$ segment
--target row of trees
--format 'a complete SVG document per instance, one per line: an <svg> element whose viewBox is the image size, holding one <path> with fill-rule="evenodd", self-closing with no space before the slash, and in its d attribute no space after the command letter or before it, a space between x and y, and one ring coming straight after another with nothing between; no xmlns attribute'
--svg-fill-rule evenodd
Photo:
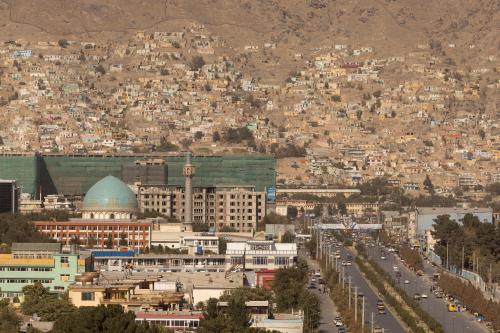
<svg viewBox="0 0 500 333"><path fill-rule="evenodd" d="M405 262L408 265L416 270L423 270L423 261L421 257L417 251L411 248L407 245L404 245L399 248L399 252L400 256Z"/></svg>
<svg viewBox="0 0 500 333"><path fill-rule="evenodd" d="M484 280L488 281L491 275L492 282L498 281L500 277L500 228L495 227L493 223L483 223L475 216L471 214L466 214L460 223L451 219L449 215L442 215L437 217L434 221L432 235L437 241L434 249L436 254L440 256L447 267L463 267L478 273L482 276Z"/></svg>
<svg viewBox="0 0 500 333"><path fill-rule="evenodd" d="M441 275L438 284L441 289L447 293L453 295L462 301L461 302L474 312L477 312L483 315L488 320L492 322L495 329L500 329L500 303L485 299L482 292L477 288L472 285L472 284L461 279L445 273Z"/></svg>
<svg viewBox="0 0 500 333"><path fill-rule="evenodd" d="M14 242L50 242L52 241L45 237L42 234L37 232L35 228L30 222L30 217L20 214L16 214L4 213L0 215L0 244L6 244L10 245Z"/></svg>

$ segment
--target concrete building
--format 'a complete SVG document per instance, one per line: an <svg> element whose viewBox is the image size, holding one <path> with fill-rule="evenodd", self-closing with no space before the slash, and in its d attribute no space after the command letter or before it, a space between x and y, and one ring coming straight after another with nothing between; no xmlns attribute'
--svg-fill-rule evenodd
<svg viewBox="0 0 500 333"><path fill-rule="evenodd" d="M225 255L210 254L206 255L168 254L138 254L133 251L122 251L104 250L102 251L92 251L92 258L94 267L97 271L120 272L131 270L138 272L222 272L225 270Z"/></svg>
<svg viewBox="0 0 500 333"><path fill-rule="evenodd" d="M296 243L276 243L272 241L249 241L247 242L236 242L227 244L226 255L226 266L228 270L240 268L246 270L275 269L287 267L292 267L297 261L298 255Z"/></svg>
<svg viewBox="0 0 500 333"><path fill-rule="evenodd" d="M61 248L61 244L55 243L12 243L12 254L0 254L0 298L22 297L22 287L39 282L53 292L57 292L61 293L67 290L70 284L74 283L77 274L85 271L85 260L79 260L77 254L71 253L62 253Z"/></svg>
<svg viewBox="0 0 500 333"><path fill-rule="evenodd" d="M191 218L194 223L202 223L217 231L225 227L244 232L250 232L256 230L258 225L266 215L266 192L256 192L253 187L246 187L228 186L224 187L192 188L192 213ZM186 203L186 195L183 188L166 186L140 185L137 191L140 212L150 212L154 211L181 221L185 221Z"/></svg>
<svg viewBox="0 0 500 333"><path fill-rule="evenodd" d="M0 180L0 213L10 212L11 213L16 213L19 209L19 190L16 184L15 180Z"/></svg>
<svg viewBox="0 0 500 333"><path fill-rule="evenodd" d="M421 207L416 209L416 216L415 231L414 233L410 231L410 235L414 234L417 241L422 247L430 247L434 242L431 233L433 229L434 220L441 215L449 215L451 219L460 223L466 214L471 214L475 216L483 223L493 223L493 212L492 208L470 208L448 207Z"/></svg>

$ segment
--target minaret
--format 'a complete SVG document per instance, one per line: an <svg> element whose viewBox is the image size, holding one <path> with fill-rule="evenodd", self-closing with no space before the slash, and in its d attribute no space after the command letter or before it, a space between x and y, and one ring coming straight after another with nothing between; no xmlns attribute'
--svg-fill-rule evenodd
<svg viewBox="0 0 500 333"><path fill-rule="evenodd" d="M185 231L192 231L192 210L193 212L192 203L192 178L195 173L195 169L191 162L191 153L187 151L186 156L186 163L183 168L183 174L185 178L185 189L184 193L185 197L184 228Z"/></svg>

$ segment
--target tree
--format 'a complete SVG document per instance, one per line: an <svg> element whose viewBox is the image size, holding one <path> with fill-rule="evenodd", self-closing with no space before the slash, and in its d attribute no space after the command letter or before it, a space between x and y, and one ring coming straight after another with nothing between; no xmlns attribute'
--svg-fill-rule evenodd
<svg viewBox="0 0 500 333"><path fill-rule="evenodd" d="M287 230L282 236L281 238L281 242L284 243L293 243L295 240L295 235L291 232Z"/></svg>
<svg viewBox="0 0 500 333"><path fill-rule="evenodd" d="M201 131L197 131L194 135L194 138L197 140L201 140L199 139L203 138L203 133Z"/></svg>
<svg viewBox="0 0 500 333"><path fill-rule="evenodd" d="M179 149L180 148L176 145L166 140L166 138L162 137L160 140L160 144L157 148L157 151L164 152L178 151Z"/></svg>
<svg viewBox="0 0 500 333"><path fill-rule="evenodd" d="M106 241L106 248L109 249L113 249L113 236L112 234L108 234Z"/></svg>
<svg viewBox="0 0 500 333"><path fill-rule="evenodd" d="M121 233L119 242L119 246L128 246L128 241L126 236L128 236L124 233Z"/></svg>
<svg viewBox="0 0 500 333"><path fill-rule="evenodd" d="M67 40L65 39L62 39L58 40L58 45L62 48L66 48L69 44Z"/></svg>
<svg viewBox="0 0 500 333"><path fill-rule="evenodd" d="M56 320L54 324L53 333L77 333L88 332L111 333L119 332L128 333L160 333L169 331L159 326L151 326L147 323L136 323L134 313L129 311L125 313L123 309L120 305L101 305L94 307L81 307L77 310L71 313L63 315Z"/></svg>
<svg viewBox="0 0 500 333"><path fill-rule="evenodd" d="M24 301L21 305L22 312L26 315L32 315L35 313L43 319L41 320L53 321L64 315L75 311L75 307L69 302L66 295L61 298L54 294L50 294L48 288L45 288L39 281L33 285L28 285L23 287Z"/></svg>
<svg viewBox="0 0 500 333"><path fill-rule="evenodd" d="M484 130L482 129L480 129L478 135L479 133L479 135L482 141L483 140L484 140L486 136L486 134Z"/></svg>
<svg viewBox="0 0 500 333"><path fill-rule="evenodd" d="M30 215L4 213L0 215L0 244L3 243L10 244L14 242L55 242L37 231L34 226L30 223L31 217Z"/></svg>
<svg viewBox="0 0 500 333"><path fill-rule="evenodd" d="M205 64L203 57L196 55L197 56L193 56L191 60L190 65L191 70L196 71L197 71L202 68Z"/></svg>
<svg viewBox="0 0 500 333"><path fill-rule="evenodd" d="M361 110L357 110L356 112L356 116L358 121L361 120L363 111Z"/></svg>
<svg viewBox="0 0 500 333"><path fill-rule="evenodd" d="M226 252L228 240L223 237L219 237L219 242L218 246L219 254L225 254Z"/></svg>
<svg viewBox="0 0 500 333"><path fill-rule="evenodd" d="M99 75L103 75L107 72L106 71L102 64L99 64L97 67L96 65L95 72L101 74Z"/></svg>
<svg viewBox="0 0 500 333"><path fill-rule="evenodd" d="M297 208L293 206L288 206L287 209L287 217L291 220L295 220L297 218L298 212Z"/></svg>
<svg viewBox="0 0 500 333"><path fill-rule="evenodd" d="M0 332L5 333L15 333L19 332L20 319L16 313L14 309L9 303L9 299L0 300Z"/></svg>
<svg viewBox="0 0 500 333"><path fill-rule="evenodd" d="M219 142L221 139L221 137L218 131L215 131L213 134L213 142Z"/></svg>
<svg viewBox="0 0 500 333"><path fill-rule="evenodd" d="M430 179L429 175L426 175L426 177L423 183L425 189L430 193L432 193L434 189L434 187Z"/></svg>

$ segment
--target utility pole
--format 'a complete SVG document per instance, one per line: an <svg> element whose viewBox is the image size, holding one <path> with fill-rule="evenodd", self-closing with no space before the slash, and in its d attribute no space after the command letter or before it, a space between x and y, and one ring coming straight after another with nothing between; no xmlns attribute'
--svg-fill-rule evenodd
<svg viewBox="0 0 500 333"><path fill-rule="evenodd" d="M461 269L463 273L464 267L464 246L462 246L462 269Z"/></svg>
<svg viewBox="0 0 500 333"><path fill-rule="evenodd" d="M450 265L449 267L449 249L448 242L447 240L446 247L446 267L449 272Z"/></svg>
<svg viewBox="0 0 500 333"><path fill-rule="evenodd" d="M349 288L348 292L349 292L348 302L349 310L351 307L351 276L349 276L348 281L348 288Z"/></svg>
<svg viewBox="0 0 500 333"><path fill-rule="evenodd" d="M355 292L354 299L355 313L354 311L355 315L355 322L357 322L357 310L358 298L358 294L357 290L358 288L356 285L354 288Z"/></svg>

